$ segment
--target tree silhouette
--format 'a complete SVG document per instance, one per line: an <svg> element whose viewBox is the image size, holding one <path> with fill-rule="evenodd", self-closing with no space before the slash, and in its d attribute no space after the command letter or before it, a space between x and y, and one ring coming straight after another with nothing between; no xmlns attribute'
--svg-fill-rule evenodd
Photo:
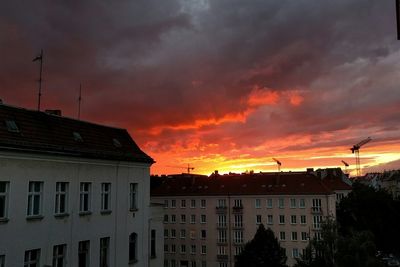
<svg viewBox="0 0 400 267"><path fill-rule="evenodd" d="M237 256L236 259L235 267L287 267L286 262L287 258L284 250L280 245L272 230L270 228L266 229L262 223L258 229L253 239L246 244L242 253Z"/></svg>

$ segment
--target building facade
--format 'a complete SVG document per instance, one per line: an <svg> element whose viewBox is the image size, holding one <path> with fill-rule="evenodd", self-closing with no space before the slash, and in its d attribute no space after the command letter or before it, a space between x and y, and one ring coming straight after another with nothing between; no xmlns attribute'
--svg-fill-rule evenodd
<svg viewBox="0 0 400 267"><path fill-rule="evenodd" d="M4 105L0 106L0 266L25 266L29 267L50 266L75 266L79 267L96 266L149 266L149 247L150 187L149 170L153 160L140 150L126 130L98 125L54 115Z"/></svg>
<svg viewBox="0 0 400 267"><path fill-rule="evenodd" d="M164 201L165 205L164 224L164 267L233 267L235 262L235 256L241 252L245 243L252 239L258 227L261 223L273 230L281 245L285 249L289 266L293 265L307 245L310 237L319 236L322 222L327 216L336 217L336 193L324 183L322 179L312 172L260 173L219 175L215 174L208 177L186 175L169 177L154 177L160 181L152 190L152 200Z"/></svg>

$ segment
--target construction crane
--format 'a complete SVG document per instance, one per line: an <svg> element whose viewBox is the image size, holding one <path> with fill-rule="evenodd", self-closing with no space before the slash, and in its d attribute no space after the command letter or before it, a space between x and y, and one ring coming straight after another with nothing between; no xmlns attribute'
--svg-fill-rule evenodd
<svg viewBox="0 0 400 267"><path fill-rule="evenodd" d="M359 154L359 150L362 146L366 144L372 140L370 137L367 138L354 145L353 146L353 147L349 149L351 150L354 155L355 153L356 161L356 170L357 176L361 176L360 159Z"/></svg>
<svg viewBox="0 0 400 267"><path fill-rule="evenodd" d="M349 165L346 161L342 160L340 161L344 164L345 168L345 172L347 175L347 167L349 167Z"/></svg>
<svg viewBox="0 0 400 267"><path fill-rule="evenodd" d="M188 174L190 174L192 170L196 169L194 167L190 167L190 164L187 164L187 167L177 166L168 166L166 167L175 168L186 169Z"/></svg>
<svg viewBox="0 0 400 267"><path fill-rule="evenodd" d="M276 158L272 158L272 160L273 160L277 163L278 171L279 172L280 172L282 163L278 160Z"/></svg>

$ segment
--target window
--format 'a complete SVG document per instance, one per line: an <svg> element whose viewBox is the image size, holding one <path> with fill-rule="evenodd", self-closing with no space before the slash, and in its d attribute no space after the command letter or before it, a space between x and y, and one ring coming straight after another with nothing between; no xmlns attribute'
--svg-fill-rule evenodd
<svg viewBox="0 0 400 267"><path fill-rule="evenodd" d="M28 204L27 215L30 216L37 216L41 215L42 203L43 183L44 182L29 182Z"/></svg>
<svg viewBox="0 0 400 267"><path fill-rule="evenodd" d="M91 207L91 200L90 202L91 194L91 183L87 182L81 182L80 185L80 212L89 212Z"/></svg>
<svg viewBox="0 0 400 267"><path fill-rule="evenodd" d="M169 261L165 259L164 261L164 265L162 266L166 267L169 267Z"/></svg>
<svg viewBox="0 0 400 267"><path fill-rule="evenodd" d="M196 267L196 261L191 261L191 267Z"/></svg>
<svg viewBox="0 0 400 267"><path fill-rule="evenodd" d="M281 241L284 241L286 239L285 234L285 232L281 231L279 236Z"/></svg>
<svg viewBox="0 0 400 267"><path fill-rule="evenodd" d="M226 206L226 199L218 199L218 207L221 208L225 208Z"/></svg>
<svg viewBox="0 0 400 267"><path fill-rule="evenodd" d="M40 249L35 249L33 250L29 250L25 251L24 262L24 267L40 267Z"/></svg>
<svg viewBox="0 0 400 267"><path fill-rule="evenodd" d="M259 209L260 207L261 209L261 200L259 199L255 199L255 208Z"/></svg>
<svg viewBox="0 0 400 267"><path fill-rule="evenodd" d="M234 199L234 208L242 208L242 200L240 199Z"/></svg>
<svg viewBox="0 0 400 267"><path fill-rule="evenodd" d="M101 211L110 211L111 209L111 183L102 183L101 186Z"/></svg>
<svg viewBox="0 0 400 267"><path fill-rule="evenodd" d="M296 208L296 199L295 198L291 198L290 201L290 208Z"/></svg>
<svg viewBox="0 0 400 267"><path fill-rule="evenodd" d="M180 237L181 239L185 239L186 237L186 230L185 229L181 229L180 232Z"/></svg>
<svg viewBox="0 0 400 267"><path fill-rule="evenodd" d="M186 215L185 214L181 214L181 223L186 223Z"/></svg>
<svg viewBox="0 0 400 267"><path fill-rule="evenodd" d="M90 258L89 254L90 250L90 241L86 240L88 241L80 241L78 245L78 267L89 267L90 262Z"/></svg>
<svg viewBox="0 0 400 267"><path fill-rule="evenodd" d="M8 213L8 198L9 186L9 182L0 182L0 220L2 220L7 219ZM1 267L1 264L0 266Z"/></svg>
<svg viewBox="0 0 400 267"><path fill-rule="evenodd" d="M5 255L0 255L0 267L5 267Z"/></svg>
<svg viewBox="0 0 400 267"><path fill-rule="evenodd" d="M260 215L256 215L256 223L257 225L262 223L262 216Z"/></svg>
<svg viewBox="0 0 400 267"><path fill-rule="evenodd" d="M176 200L174 199L172 200L171 201L171 208L176 208Z"/></svg>
<svg viewBox="0 0 400 267"><path fill-rule="evenodd" d="M227 241L227 231L225 230L218 230L218 237L217 242L220 243L226 243Z"/></svg>
<svg viewBox="0 0 400 267"><path fill-rule="evenodd" d="M186 246L187 245L181 244L180 249L181 254L187 253L186 252Z"/></svg>
<svg viewBox="0 0 400 267"><path fill-rule="evenodd" d="M169 252L169 245L168 244L164 244L164 252L167 253Z"/></svg>
<svg viewBox="0 0 400 267"><path fill-rule="evenodd" d="M20 132L19 128L15 121L11 120L5 120L5 122L7 129L9 132L13 132L17 133Z"/></svg>
<svg viewBox="0 0 400 267"><path fill-rule="evenodd" d="M292 232L291 235L291 240L293 241L297 241L298 239L297 232Z"/></svg>
<svg viewBox="0 0 400 267"><path fill-rule="evenodd" d="M207 249L206 245L202 245L201 248L201 254L203 254L203 255L207 253Z"/></svg>
<svg viewBox="0 0 400 267"><path fill-rule="evenodd" d="M205 261L201 261L201 267L207 267L207 262Z"/></svg>
<svg viewBox="0 0 400 267"><path fill-rule="evenodd" d="M291 224L296 224L297 223L297 219L296 215L291 215Z"/></svg>
<svg viewBox="0 0 400 267"><path fill-rule="evenodd" d="M292 251L292 257L295 258L299 258L299 252L297 248L293 248Z"/></svg>
<svg viewBox="0 0 400 267"><path fill-rule="evenodd" d="M225 255L228 253L226 253L227 251L226 246L218 246L218 249L217 254L220 255Z"/></svg>
<svg viewBox="0 0 400 267"><path fill-rule="evenodd" d="M190 222L191 224L195 224L196 222L196 215L192 214L191 217Z"/></svg>
<svg viewBox="0 0 400 267"><path fill-rule="evenodd" d="M201 208L206 208L206 199L201 199Z"/></svg>
<svg viewBox="0 0 400 267"><path fill-rule="evenodd" d="M176 260L172 259L174 260L171 260L171 267L176 267Z"/></svg>
<svg viewBox="0 0 400 267"><path fill-rule="evenodd" d="M137 202L138 198L138 184L136 183L130 183L130 210L133 211L137 210L138 208Z"/></svg>
<svg viewBox="0 0 400 267"><path fill-rule="evenodd" d="M150 254L151 258L155 258L156 256L156 230L154 229L151 230L150 241Z"/></svg>
<svg viewBox="0 0 400 267"><path fill-rule="evenodd" d="M168 238L169 236L169 230L168 229L164 229L164 238Z"/></svg>
<svg viewBox="0 0 400 267"><path fill-rule="evenodd" d="M164 221L164 223L168 223L168 214L165 214L164 217L163 223Z"/></svg>
<svg viewBox="0 0 400 267"><path fill-rule="evenodd" d="M202 213L200 223L206 223L206 216L207 215L203 214Z"/></svg>
<svg viewBox="0 0 400 267"><path fill-rule="evenodd" d="M218 219L217 226L220 227L226 227L226 215L224 214L222 215L218 215Z"/></svg>
<svg viewBox="0 0 400 267"><path fill-rule="evenodd" d="M305 208L305 199L300 199L299 202L299 207L301 208Z"/></svg>
<svg viewBox="0 0 400 267"><path fill-rule="evenodd" d="M100 267L109 267L109 262L110 238L108 237L103 237L105 238L100 238Z"/></svg>
<svg viewBox="0 0 400 267"><path fill-rule="evenodd" d="M285 216L283 215L279 215L279 224L284 224L285 222Z"/></svg>
<svg viewBox="0 0 400 267"><path fill-rule="evenodd" d="M52 266L55 267L65 267L66 265L66 244L61 244L63 245L57 245L53 247L53 261Z"/></svg>
<svg viewBox="0 0 400 267"><path fill-rule="evenodd" d="M321 210L321 199L312 199L312 211L315 212L320 212Z"/></svg>
<svg viewBox="0 0 400 267"><path fill-rule="evenodd" d="M194 208L196 207L196 200L195 199L191 199L191 206L189 207Z"/></svg>
<svg viewBox="0 0 400 267"><path fill-rule="evenodd" d="M317 216L313 216L313 228L316 229L321 229L322 217L323 216L318 215Z"/></svg>
<svg viewBox="0 0 400 267"><path fill-rule="evenodd" d="M278 207L282 209L283 207L284 209L284 199L283 198L279 198L278 201Z"/></svg>
<svg viewBox="0 0 400 267"><path fill-rule="evenodd" d="M236 214L234 217L234 227L243 227L243 215L239 214L240 215Z"/></svg>
<svg viewBox="0 0 400 267"><path fill-rule="evenodd" d="M235 230L234 233L234 239L233 237L234 243L238 244L242 244L243 242L243 231L239 230Z"/></svg>
<svg viewBox="0 0 400 267"><path fill-rule="evenodd" d="M267 224L272 225L273 223L273 215L267 215Z"/></svg>
<svg viewBox="0 0 400 267"><path fill-rule="evenodd" d="M307 232L301 232L301 240L303 241L307 241L308 240L308 236Z"/></svg>
<svg viewBox="0 0 400 267"><path fill-rule="evenodd" d="M201 239L206 239L207 235L207 234L206 230L201 230Z"/></svg>
<svg viewBox="0 0 400 267"><path fill-rule="evenodd" d="M164 200L164 208L168 208L169 202L168 200Z"/></svg>
<svg viewBox="0 0 400 267"><path fill-rule="evenodd" d="M57 182L56 185L55 207L55 214L58 215L66 214L67 213L68 193L68 187L69 183L65 182Z"/></svg>
<svg viewBox="0 0 400 267"><path fill-rule="evenodd" d="M219 262L219 263L218 267L228 267L228 263L226 262Z"/></svg>
<svg viewBox="0 0 400 267"><path fill-rule="evenodd" d="M177 215L173 214L171 216L171 223L175 223L176 221L176 216Z"/></svg>
<svg viewBox="0 0 400 267"><path fill-rule="evenodd" d="M194 230L190 230L189 233L190 239L194 240L195 238L196 240L196 231Z"/></svg>
<svg viewBox="0 0 400 267"><path fill-rule="evenodd" d="M242 253L243 249L243 247L241 246L235 246L234 256L235 255L236 256Z"/></svg>
<svg viewBox="0 0 400 267"><path fill-rule="evenodd" d="M196 245L191 245L191 254L196 254Z"/></svg>
<svg viewBox="0 0 400 267"><path fill-rule="evenodd" d="M300 218L300 224L306 224L306 215L301 215Z"/></svg>
<svg viewBox="0 0 400 267"><path fill-rule="evenodd" d="M171 236L172 239L176 238L176 230L174 229L172 229L170 230Z"/></svg>
<svg viewBox="0 0 400 267"><path fill-rule="evenodd" d="M273 206L273 200L271 199L267 199L267 208L272 208Z"/></svg>
<svg viewBox="0 0 400 267"><path fill-rule="evenodd" d="M183 199L181 201L181 208L186 208L186 201L187 200Z"/></svg>
<svg viewBox="0 0 400 267"><path fill-rule="evenodd" d="M336 202L340 203L339 202L344 198L344 193L337 193L336 196Z"/></svg>
<svg viewBox="0 0 400 267"><path fill-rule="evenodd" d="M129 235L129 263L136 262L137 260L137 234L135 233L133 233Z"/></svg>
<svg viewBox="0 0 400 267"><path fill-rule="evenodd" d="M176 244L171 244L171 251L169 252L173 253L176 253Z"/></svg>

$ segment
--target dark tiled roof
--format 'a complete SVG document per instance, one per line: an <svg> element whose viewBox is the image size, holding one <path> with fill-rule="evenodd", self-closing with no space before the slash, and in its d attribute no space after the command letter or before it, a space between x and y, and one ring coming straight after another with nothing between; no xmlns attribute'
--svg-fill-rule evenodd
<svg viewBox="0 0 400 267"><path fill-rule="evenodd" d="M308 195L333 194L332 190L325 186L321 179L314 175L303 172L282 172L280 173L260 173L242 174L214 175L202 177L187 177L183 176L165 177L151 177L159 180L157 187L152 188L151 196L191 196L220 195Z"/></svg>
<svg viewBox="0 0 400 267"><path fill-rule="evenodd" d="M49 114L42 112L29 110L0 104L0 149L5 150L20 151L91 158L128 161L150 163L154 163L153 159L144 153L131 138L128 132L124 129L115 128ZM7 127L6 121L14 121L18 128L18 132L9 131ZM82 142L74 139L74 132L79 134L82 138Z"/></svg>

